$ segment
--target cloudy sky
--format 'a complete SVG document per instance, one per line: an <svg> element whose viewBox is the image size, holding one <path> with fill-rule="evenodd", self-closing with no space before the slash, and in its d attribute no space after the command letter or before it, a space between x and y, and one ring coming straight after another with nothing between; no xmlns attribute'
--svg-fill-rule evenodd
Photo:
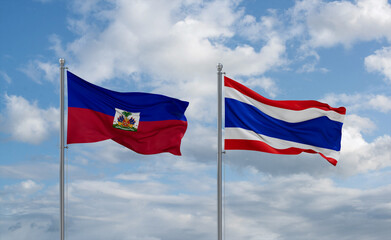
<svg viewBox="0 0 391 240"><path fill-rule="evenodd" d="M246 1L234 0L90 0L86 1L44 0L0 1L0 239L33 239L50 240L59 238L59 58L65 58L68 69L88 81L116 91L139 91L163 94L191 102L186 113L189 127L182 142L182 157L165 154L150 156L139 155L111 141L88 144L72 144L66 151L66 217L68 239L83 240L117 239L140 240L217 239L216 186L217 107L216 64L223 63L226 74L268 98L282 100L299 100L310 99L324 101L335 107L346 106L347 114L344 125L340 160L336 168L318 155L308 154L284 156L242 151L228 151L224 156L224 239L276 240L331 239L387 239L391 232L391 3L386 0L351 0L337 1L315 0L250 0Z"/></svg>

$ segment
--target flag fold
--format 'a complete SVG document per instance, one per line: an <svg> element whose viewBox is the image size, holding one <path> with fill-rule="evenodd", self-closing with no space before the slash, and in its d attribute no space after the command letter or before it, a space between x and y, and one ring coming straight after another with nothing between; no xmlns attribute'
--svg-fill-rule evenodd
<svg viewBox="0 0 391 240"><path fill-rule="evenodd" d="M268 99L239 83L227 77L224 77L225 103L225 150L252 150L278 154L299 154L303 152L312 153L318 153L335 166L338 160L341 146L342 125L346 112L345 107L335 108L331 107L327 104L312 100L300 101L278 101Z"/></svg>
<svg viewBox="0 0 391 240"><path fill-rule="evenodd" d="M181 155L180 148L181 140L185 133L187 128L187 120L185 116L185 111L190 103L173 98L156 94L136 92L117 92L97 86L86 81L68 71L67 73L68 91L68 117L67 144L80 143L88 143L101 141L110 139L140 154L155 154L164 152L168 152L177 155Z"/></svg>

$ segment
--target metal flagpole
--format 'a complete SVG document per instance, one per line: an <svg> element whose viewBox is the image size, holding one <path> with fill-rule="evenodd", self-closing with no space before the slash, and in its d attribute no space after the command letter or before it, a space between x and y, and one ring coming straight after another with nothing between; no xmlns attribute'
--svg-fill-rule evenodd
<svg viewBox="0 0 391 240"><path fill-rule="evenodd" d="M217 184L218 206L218 240L222 240L222 75L222 71L223 65L219 62L217 66L218 86L218 163L217 180Z"/></svg>
<svg viewBox="0 0 391 240"><path fill-rule="evenodd" d="M65 60L61 58L60 60L59 58L60 68L60 110L61 114L60 127L60 239L63 240L65 235L64 232L65 219L64 212L64 151L65 147L64 140L64 89L64 80Z"/></svg>

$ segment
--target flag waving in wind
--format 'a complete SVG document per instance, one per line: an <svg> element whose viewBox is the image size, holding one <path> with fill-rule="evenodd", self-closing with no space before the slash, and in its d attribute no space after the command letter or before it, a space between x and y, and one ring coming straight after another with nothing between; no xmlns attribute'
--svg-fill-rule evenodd
<svg viewBox="0 0 391 240"><path fill-rule="evenodd" d="M96 142L110 139L140 154L155 154L164 152L168 152L177 155L181 155L180 148L181 140L185 133L187 128L187 120L184 114L189 102L180 101L180 100L161 95L147 93L131 92L124 93L112 91L92 84L67 71L68 93L68 117L67 144L78 143L85 143Z"/></svg>
<svg viewBox="0 0 391 240"><path fill-rule="evenodd" d="M332 164L336 165L338 160L341 144L342 126L346 111L345 107L335 108L331 107L327 104L312 100L302 101L278 101L265 98L252 90L237 82L224 76L225 98L225 150L252 150L277 154L299 154L303 152L312 153L318 153Z"/></svg>

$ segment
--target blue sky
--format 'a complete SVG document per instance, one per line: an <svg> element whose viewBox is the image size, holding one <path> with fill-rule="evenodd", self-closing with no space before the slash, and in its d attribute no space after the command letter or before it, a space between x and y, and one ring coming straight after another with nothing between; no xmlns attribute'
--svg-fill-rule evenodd
<svg viewBox="0 0 391 240"><path fill-rule="evenodd" d="M391 3L385 0L327 1L318 0L250 1L231 0L221 1L182 0L160 1L90 0L86 1L38 0L34 1L0 1L0 239L57 239L59 235L59 204L58 183L59 159L59 58L64 58L70 71L91 82L116 91L140 91L164 94L191 102L186 114L189 126L182 143L182 157L165 154L150 156L139 155L111 141L88 144L73 144L66 150L67 168L67 239L136 239L140 240L175 239L216 239L216 135L216 64L221 62L227 75L269 98L298 100L311 99L324 101L335 107L346 106L347 114L343 129L341 157L336 168L318 155L304 154L293 156L271 155L257 152L229 151L224 155L225 171L225 239L386 239L391 233L391 83Z"/></svg>

